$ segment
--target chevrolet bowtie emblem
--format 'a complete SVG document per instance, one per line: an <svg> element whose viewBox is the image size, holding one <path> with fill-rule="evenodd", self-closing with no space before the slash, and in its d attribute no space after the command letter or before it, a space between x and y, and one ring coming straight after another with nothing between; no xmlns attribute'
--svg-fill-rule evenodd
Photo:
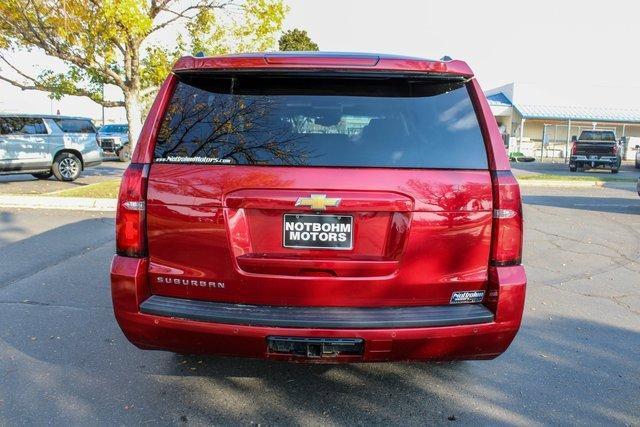
<svg viewBox="0 0 640 427"><path fill-rule="evenodd" d="M296 207L301 206L309 207L313 210L324 210L328 207L336 207L340 204L341 200L340 198L329 198L324 194L311 194L310 197L302 197L298 198L295 205Z"/></svg>

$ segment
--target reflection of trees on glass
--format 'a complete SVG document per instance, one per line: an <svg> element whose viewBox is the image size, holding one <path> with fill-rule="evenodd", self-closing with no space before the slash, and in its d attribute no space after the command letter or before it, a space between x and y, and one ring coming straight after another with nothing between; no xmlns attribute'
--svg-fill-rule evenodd
<svg viewBox="0 0 640 427"><path fill-rule="evenodd" d="M282 108L277 97L232 95L208 92L180 84L168 109L159 133L155 157L162 158L169 156L192 157L203 157L223 159L231 159L238 164L264 164L305 165L311 154L309 149L294 131L294 123L276 112Z"/></svg>
<svg viewBox="0 0 640 427"><path fill-rule="evenodd" d="M184 76L177 86L160 129L154 156L158 162L255 165L347 167L435 168L448 169L487 169L486 153L482 136L467 90L463 86L451 91L449 85L443 88L438 82L424 81L419 91L412 83L409 91L403 78L393 83L372 80L289 78L244 77L206 76ZM371 88L371 93L362 91Z"/></svg>

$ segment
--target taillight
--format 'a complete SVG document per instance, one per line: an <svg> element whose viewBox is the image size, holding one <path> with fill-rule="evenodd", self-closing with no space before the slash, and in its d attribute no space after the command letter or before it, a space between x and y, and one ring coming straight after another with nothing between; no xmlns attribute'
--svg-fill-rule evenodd
<svg viewBox="0 0 640 427"><path fill-rule="evenodd" d="M577 151L577 143L575 142L572 143L571 151L571 155L575 155Z"/></svg>
<svg viewBox="0 0 640 427"><path fill-rule="evenodd" d="M517 181L510 171L496 171L492 173L494 206L493 207L493 227L491 253L491 265L498 266L519 265L521 261L523 238L523 225L521 199L519 186Z"/></svg>
<svg viewBox="0 0 640 427"><path fill-rule="evenodd" d="M615 143L612 149L612 153L613 155L617 155L618 154L619 146L616 144Z"/></svg>
<svg viewBox="0 0 640 427"><path fill-rule="evenodd" d="M116 220L116 251L118 255L133 257L142 257L146 256L146 234L145 230L146 214L146 193L149 164L131 163L124 173L119 192Z"/></svg>

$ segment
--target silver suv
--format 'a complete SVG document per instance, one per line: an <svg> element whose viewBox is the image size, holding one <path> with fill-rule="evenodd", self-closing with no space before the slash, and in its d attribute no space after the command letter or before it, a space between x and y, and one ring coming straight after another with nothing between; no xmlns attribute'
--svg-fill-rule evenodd
<svg viewBox="0 0 640 427"><path fill-rule="evenodd" d="M0 174L11 173L28 173L39 179L47 179L53 175L61 181L72 181L78 178L84 168L99 165L102 160L102 151L97 142L96 129L89 118L49 115L32 115L0 113Z"/></svg>

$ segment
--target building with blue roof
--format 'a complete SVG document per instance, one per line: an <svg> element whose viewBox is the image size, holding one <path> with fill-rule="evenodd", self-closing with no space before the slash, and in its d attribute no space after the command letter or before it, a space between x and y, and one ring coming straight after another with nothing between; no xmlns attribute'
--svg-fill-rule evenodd
<svg viewBox="0 0 640 427"><path fill-rule="evenodd" d="M614 87L608 86L574 87L569 84L543 85L514 82L485 92L492 111L506 141L510 139L511 151L521 151L528 155L549 157L566 158L572 137L579 135L582 130L589 129L613 130L619 138L628 142L629 152L635 151L635 144L640 144L640 87Z"/></svg>

